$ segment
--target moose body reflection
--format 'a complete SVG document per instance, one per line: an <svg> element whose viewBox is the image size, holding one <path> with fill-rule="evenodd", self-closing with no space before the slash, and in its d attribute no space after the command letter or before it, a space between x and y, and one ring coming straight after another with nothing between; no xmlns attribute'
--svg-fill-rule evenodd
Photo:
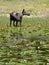
<svg viewBox="0 0 49 65"><path fill-rule="evenodd" d="M19 21L20 25L21 26L22 21L22 17L25 15L29 16L31 14L27 12L26 12L24 8L21 13L11 12L10 15L10 27L12 24L12 20L13 22L13 26L16 26L17 26ZM16 25L15 24L16 21Z"/></svg>

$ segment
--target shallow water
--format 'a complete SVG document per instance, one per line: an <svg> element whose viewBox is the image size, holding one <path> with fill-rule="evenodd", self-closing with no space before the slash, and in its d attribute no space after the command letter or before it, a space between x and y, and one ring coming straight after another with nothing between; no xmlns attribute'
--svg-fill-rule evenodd
<svg viewBox="0 0 49 65"><path fill-rule="evenodd" d="M12 45L9 46L5 44L5 43L0 46L0 64L3 65L33 65L31 64L36 65L48 65L49 63L49 43L44 41L35 40L31 43L25 40L21 41L20 43L16 43L18 44L12 46ZM8 44L10 44L9 42ZM11 44L12 44L12 43L11 42Z"/></svg>

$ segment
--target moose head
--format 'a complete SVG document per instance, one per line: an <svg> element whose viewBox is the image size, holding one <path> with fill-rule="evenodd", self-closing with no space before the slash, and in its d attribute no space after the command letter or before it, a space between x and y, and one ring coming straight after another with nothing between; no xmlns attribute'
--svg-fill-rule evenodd
<svg viewBox="0 0 49 65"><path fill-rule="evenodd" d="M26 15L30 16L30 13L26 11L25 10L24 8L22 11L23 16L24 15Z"/></svg>

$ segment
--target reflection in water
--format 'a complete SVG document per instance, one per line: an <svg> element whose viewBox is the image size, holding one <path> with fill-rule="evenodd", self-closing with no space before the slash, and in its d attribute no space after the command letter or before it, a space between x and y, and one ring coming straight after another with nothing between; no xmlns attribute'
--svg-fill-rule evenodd
<svg viewBox="0 0 49 65"><path fill-rule="evenodd" d="M2 65L2 61L4 65L5 64L8 63L6 64L11 64L12 65L12 63L15 64L15 65L20 63L21 64L27 65L25 64L29 65L27 64L32 65L32 64L37 65L48 65L49 63L49 45L48 47L49 44L47 42L43 41L35 40L31 43L27 42L29 41L24 40L22 41L20 42L22 43L19 43L14 46L2 46L4 45L0 46L0 61L1 65Z"/></svg>

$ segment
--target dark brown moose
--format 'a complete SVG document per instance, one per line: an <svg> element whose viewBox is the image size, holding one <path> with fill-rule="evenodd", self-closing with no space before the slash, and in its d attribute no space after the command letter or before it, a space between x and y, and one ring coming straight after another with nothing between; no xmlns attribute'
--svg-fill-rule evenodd
<svg viewBox="0 0 49 65"><path fill-rule="evenodd" d="M10 13L10 27L12 24L12 20L13 22L13 26L16 26L18 25L18 22L20 22L20 26L21 28L22 19L24 15L30 16L30 13L26 12L24 8L21 13L14 12L14 11ZM16 25L15 24L16 22Z"/></svg>

